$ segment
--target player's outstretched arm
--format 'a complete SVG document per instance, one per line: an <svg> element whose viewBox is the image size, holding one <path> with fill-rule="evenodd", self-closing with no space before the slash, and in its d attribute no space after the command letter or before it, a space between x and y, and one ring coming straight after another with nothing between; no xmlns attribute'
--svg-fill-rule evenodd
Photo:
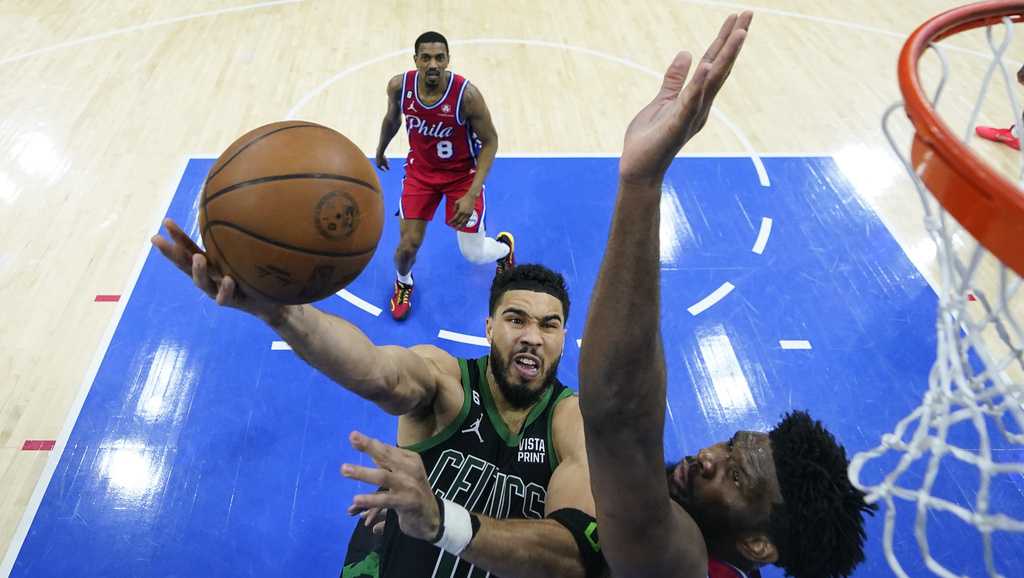
<svg viewBox="0 0 1024 578"><path fill-rule="evenodd" d="M411 349L387 346L378 348L353 324L308 305L292 306L280 305L240 291L231 276L223 276L209 267L205 254L172 219L164 222L170 238L157 235L152 238L153 245L173 264L192 279L194 284L218 304L243 310L265 321L285 340L300 357L338 383L357 394L375 403L389 413L400 415L424 408L434 401L438 385L446 373L458 375L458 363L447 353L433 346L421 346Z"/></svg>
<svg viewBox="0 0 1024 578"><path fill-rule="evenodd" d="M401 127L401 95L403 75L396 75L389 82L387 86L388 107L382 124L375 157L377 167L383 170L389 170L389 164L385 154L388 145Z"/></svg>
<svg viewBox="0 0 1024 578"><path fill-rule="evenodd" d="M283 307L279 316L267 319L267 323L283 338L302 359L345 388L370 401L391 415L401 415L424 410L434 402L439 386L447 376L458 375L459 371L456 359L438 347L424 345L411 348L374 345L366 335L353 324L339 317L328 314L310 305Z"/></svg>
<svg viewBox="0 0 1024 578"><path fill-rule="evenodd" d="M659 94L632 121L626 133L620 164L619 191L607 246L589 310L580 358L581 406L602 547L614 577L707 576L707 555L700 531L693 520L671 502L664 472L663 431L666 402L666 378L659 323L659 211L662 181L669 165L682 146L703 127L716 94L728 76L743 43L751 18L750 12L729 17L686 83L693 58L686 52L678 54L666 72Z"/></svg>
<svg viewBox="0 0 1024 578"><path fill-rule="evenodd" d="M414 538L432 542L438 537L439 530L446 530L442 548L485 571L509 578L576 578L603 576L605 570L598 551L588 541L586 517L594 514L578 407L574 397L560 403L556 411L553 437L561 459L548 484L544 515L554 514L567 522L560 522L553 518L535 519L496 519L474 514L480 524L474 535L468 518L463 518L460 523L469 524L460 534L458 526L460 520L446 504L444 514L429 486L423 464L418 455L355 432L349 436L354 449L369 455L378 468L370 468L347 464L342 466L341 475L380 487L387 487L388 491L355 496L349 511L352 515L385 507L396 512L402 532ZM588 575L581 547L592 550L587 557L591 570ZM577 527L575 534L567 528Z"/></svg>

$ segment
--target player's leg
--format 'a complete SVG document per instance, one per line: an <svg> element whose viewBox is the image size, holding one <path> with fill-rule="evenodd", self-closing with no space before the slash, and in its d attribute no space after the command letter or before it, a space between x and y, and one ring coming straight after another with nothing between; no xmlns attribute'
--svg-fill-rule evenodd
<svg viewBox="0 0 1024 578"><path fill-rule="evenodd" d="M514 265L514 240L510 232L502 232L495 238L487 237L485 228L486 206L486 187L484 187L476 201L473 214L465 225L457 230L458 245L461 253L470 262L476 264L484 264L497 261L497 274ZM464 196L472 182L474 176L471 174L446 186L444 191L446 202L446 221L450 221L454 215L456 202Z"/></svg>
<svg viewBox="0 0 1024 578"><path fill-rule="evenodd" d="M412 270L419 249L422 244L428 223L440 202L441 193L417 179L414 175L407 172L406 177L403 181L403 189L399 207L400 225L400 239L394 254L394 260L397 276L389 305L390 312L395 320L402 320L407 317L411 308L411 297L414 285Z"/></svg>
<svg viewBox="0 0 1024 578"><path fill-rule="evenodd" d="M459 230L457 234L458 245L461 253L470 262L476 264L484 264L497 261L500 269L498 273L513 265L514 241L510 232L500 232L496 239L487 237L485 229L481 226L474 232Z"/></svg>
<svg viewBox="0 0 1024 578"><path fill-rule="evenodd" d="M394 262L398 280L407 284L412 285L411 271L424 238L428 222L428 220L400 218L400 239L394 255Z"/></svg>

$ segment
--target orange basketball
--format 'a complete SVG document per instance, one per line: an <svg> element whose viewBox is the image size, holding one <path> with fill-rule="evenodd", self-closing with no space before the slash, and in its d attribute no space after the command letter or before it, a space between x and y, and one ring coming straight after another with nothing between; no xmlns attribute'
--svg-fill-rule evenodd
<svg viewBox="0 0 1024 578"><path fill-rule="evenodd" d="M253 292L281 304L311 303L337 292L356 278L373 256L383 228L383 205L380 185L374 168L357 146L340 133L320 125L299 120L267 124L240 137L217 159L206 180L200 201L199 224L208 258L222 273L233 276L243 292Z"/></svg>

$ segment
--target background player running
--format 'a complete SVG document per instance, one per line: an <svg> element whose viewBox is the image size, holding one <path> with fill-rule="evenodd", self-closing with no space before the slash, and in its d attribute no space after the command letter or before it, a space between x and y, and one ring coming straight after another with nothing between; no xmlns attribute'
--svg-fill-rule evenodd
<svg viewBox="0 0 1024 578"><path fill-rule="evenodd" d="M487 107L479 90L463 77L447 70L449 59L448 43L444 36L432 31L421 34L414 43L416 69L394 76L387 85L388 105L376 152L376 165L384 171L390 168L384 152L401 125L401 117L404 113L410 148L406 161L400 205L400 241L394 256L397 277L389 306L394 320L404 320L410 311L413 288L412 267L424 238L427 225L444 197L446 223L457 230L459 249L466 259L477 265L497 260L497 274L514 265L514 238L509 232L500 232L496 239L486 237L484 218L486 214L484 182L496 155L498 138Z"/></svg>

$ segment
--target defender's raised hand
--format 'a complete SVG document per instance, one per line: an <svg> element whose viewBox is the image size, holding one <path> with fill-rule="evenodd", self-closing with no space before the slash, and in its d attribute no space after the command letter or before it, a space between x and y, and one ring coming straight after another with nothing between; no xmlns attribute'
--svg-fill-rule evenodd
<svg viewBox="0 0 1024 578"><path fill-rule="evenodd" d="M686 79L690 72L692 57L687 51L680 52L666 71L662 86L657 95L632 121L627 130L620 162L620 179L624 181L658 185L672 160L684 144L703 128L715 97L729 75L744 42L752 17L751 11L737 15L730 15L723 24L717 37L708 48L687 84Z"/></svg>

